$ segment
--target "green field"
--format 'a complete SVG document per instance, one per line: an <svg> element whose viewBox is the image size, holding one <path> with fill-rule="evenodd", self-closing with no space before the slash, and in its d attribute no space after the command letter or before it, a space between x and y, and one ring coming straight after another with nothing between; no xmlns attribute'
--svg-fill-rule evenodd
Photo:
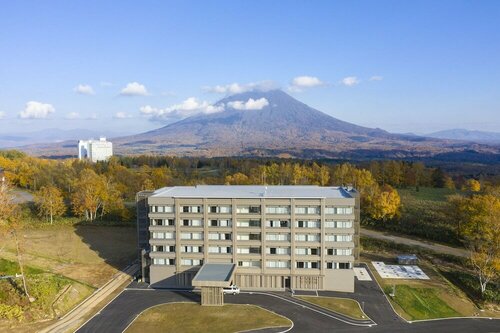
<svg viewBox="0 0 500 333"><path fill-rule="evenodd" d="M327 297L305 296L296 296L303 300L314 304L332 311L343 314L349 317L356 319L365 319L366 316L359 306L359 303L354 300L345 298Z"/></svg>
<svg viewBox="0 0 500 333"><path fill-rule="evenodd" d="M421 187L418 191L414 188L397 189L403 199L410 200L423 200L443 202L446 201L446 197L453 194L456 194L458 191L444 188L433 188Z"/></svg>
<svg viewBox="0 0 500 333"><path fill-rule="evenodd" d="M176 333L180 332L187 333L196 333L200 332L211 333L229 333L273 327L287 327L291 326L291 321L286 318L254 305L225 305L221 307L216 306L212 307L199 305L194 303L173 303L156 306L147 310L139 316L125 332L128 333L141 333L145 332L156 333Z"/></svg>
<svg viewBox="0 0 500 333"><path fill-rule="evenodd" d="M414 188L398 189L401 199L401 212L400 217L386 223L377 223L372 225L375 229L392 231L397 233L410 235L425 239L449 244L455 246L461 246L461 242L457 237L454 222L449 219L446 212L447 200L448 196L456 193L456 191L443 188L429 188L421 187L418 192Z"/></svg>
<svg viewBox="0 0 500 333"><path fill-rule="evenodd" d="M408 315L410 320L415 320L439 318L452 317L458 317L462 315L456 311L440 298L436 288L418 288L405 285L396 285L395 292L394 302L400 306ZM392 288L386 286L385 291L388 295L392 292Z"/></svg>

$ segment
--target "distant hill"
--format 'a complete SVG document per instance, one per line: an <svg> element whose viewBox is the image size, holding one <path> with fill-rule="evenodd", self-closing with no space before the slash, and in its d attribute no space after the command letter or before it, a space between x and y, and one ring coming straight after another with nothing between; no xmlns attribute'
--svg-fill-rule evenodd
<svg viewBox="0 0 500 333"><path fill-rule="evenodd" d="M97 138L100 136L116 136L116 133L109 132L107 133L84 129L63 130L59 129L48 129L44 130L22 133L14 135L8 134L0 134L0 148L5 148L18 147L40 143L55 143L70 140Z"/></svg>
<svg viewBox="0 0 500 333"><path fill-rule="evenodd" d="M224 111L216 113L195 115L155 130L140 134L112 139L116 154L141 154L145 153L211 157L218 156L266 156L316 158L365 159L380 158L419 158L445 154L455 155L465 151L486 154L493 160L499 156L500 148L471 143L451 141L412 135L393 134L381 129L364 127L340 120L308 106L280 90L271 91L254 91L233 95L220 100L215 105L220 107L224 106ZM71 155L76 153L75 142L67 142L57 145L39 145L22 148L27 152L38 155ZM251 100L265 99L267 104L259 109L244 109L240 106Z"/></svg>
<svg viewBox="0 0 500 333"><path fill-rule="evenodd" d="M494 132L490 132L474 130L458 129L451 129L449 130L445 130L432 133L425 135L429 137L444 139L457 140L477 142L486 143L500 143L500 133Z"/></svg>

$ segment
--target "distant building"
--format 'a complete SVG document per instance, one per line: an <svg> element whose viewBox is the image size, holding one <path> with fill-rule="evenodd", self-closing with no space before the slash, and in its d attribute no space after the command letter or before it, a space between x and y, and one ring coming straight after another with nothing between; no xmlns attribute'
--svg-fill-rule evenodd
<svg viewBox="0 0 500 333"><path fill-rule="evenodd" d="M93 162L104 161L108 160L113 154L112 142L107 141L105 137L102 137L98 140L80 140L78 144L78 156L80 160L89 160Z"/></svg>

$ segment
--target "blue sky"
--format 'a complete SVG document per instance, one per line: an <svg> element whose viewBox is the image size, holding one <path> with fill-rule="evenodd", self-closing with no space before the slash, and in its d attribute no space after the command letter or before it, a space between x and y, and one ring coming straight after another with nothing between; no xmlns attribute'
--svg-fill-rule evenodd
<svg viewBox="0 0 500 333"><path fill-rule="evenodd" d="M3 1L0 13L0 133L13 133L50 128L86 128L106 132L134 133L163 126L145 113L145 109L164 112L185 108L190 100L194 108L205 109L228 92L214 93L213 87L236 83L239 88L271 82L307 104L340 119L369 127L379 127L390 131L425 133L448 128L463 128L500 132L500 1L270 1L88 1Z"/></svg>

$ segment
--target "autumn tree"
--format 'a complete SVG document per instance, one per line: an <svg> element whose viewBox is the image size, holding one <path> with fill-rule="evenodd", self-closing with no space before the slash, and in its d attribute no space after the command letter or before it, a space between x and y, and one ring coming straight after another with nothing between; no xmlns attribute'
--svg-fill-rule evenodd
<svg viewBox="0 0 500 333"><path fill-rule="evenodd" d="M35 193L34 200L36 206L38 210L39 215L43 216L48 218L51 224L53 224L53 218L62 216L66 212L66 208L63 197L61 191L57 187L53 186L45 186Z"/></svg>
<svg viewBox="0 0 500 333"><path fill-rule="evenodd" d="M246 185L250 184L249 177L242 173L235 173L234 175L230 175L226 176L225 180L225 184L232 185Z"/></svg>
<svg viewBox="0 0 500 333"><path fill-rule="evenodd" d="M363 208L370 218L378 220L386 221L388 219L394 218L399 212L400 205L401 201L398 193L395 189L388 185L386 185L381 188L376 187L371 188L366 191L364 200L365 204Z"/></svg>
<svg viewBox="0 0 500 333"><path fill-rule="evenodd" d="M74 185L74 190L71 197L71 201L73 212L78 216L84 217L86 220L93 221L97 218L99 212L103 207L107 198L106 187L106 183L102 176L97 175L92 169L84 169L77 180Z"/></svg>
<svg viewBox="0 0 500 333"><path fill-rule="evenodd" d="M444 209L445 212L448 218L449 223L454 226L456 234L458 239L463 239L463 228L467 221L466 206L467 198L461 195L457 194L455 195L448 196L447 200L447 204Z"/></svg>
<svg viewBox="0 0 500 333"><path fill-rule="evenodd" d="M464 202L464 210L467 215L468 221L464 229L464 233L467 245L470 250L470 261L478 278L482 294L485 293L488 283L497 279L500 275L500 197L493 195L487 194L485 195L475 195Z"/></svg>
<svg viewBox="0 0 500 333"><path fill-rule="evenodd" d="M18 233L21 228L18 205L16 204L12 189L8 181L3 178L0 178L0 235L5 238L7 234L13 235L16 244L17 260L21 272L21 276L23 283L23 287L25 294L31 303L34 299L29 295L26 282L26 278L24 272L24 265L23 265L21 248Z"/></svg>
<svg viewBox="0 0 500 333"><path fill-rule="evenodd" d="M464 187L465 187L464 189L471 192L479 192L481 189L481 183L475 179L471 179L467 180Z"/></svg>

